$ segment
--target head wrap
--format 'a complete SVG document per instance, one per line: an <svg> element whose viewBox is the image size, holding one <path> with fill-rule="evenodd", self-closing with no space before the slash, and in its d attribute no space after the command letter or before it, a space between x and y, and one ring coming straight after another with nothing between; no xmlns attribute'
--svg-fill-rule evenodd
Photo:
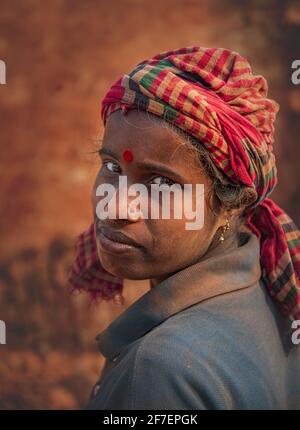
<svg viewBox="0 0 300 430"><path fill-rule="evenodd" d="M122 76L109 90L102 101L101 117L105 126L108 115L120 108L125 112L129 109L138 109L150 112L172 123L200 141L209 153L216 166L233 182L253 188L257 193L257 200L248 208L246 226L259 238L262 278L270 294L275 300L283 313L293 319L300 319L300 233L293 221L274 201L267 197L277 184L277 173L273 151L274 133L274 122L279 106L275 101L267 98L267 82L263 76L253 74L248 61L238 53L228 49L216 48L204 48L193 46L164 52L141 62L130 72ZM122 293L122 280L114 277L101 267L97 254L94 233L93 223L88 230L80 235L77 242L77 254L74 261L69 280L72 287L90 292L105 300L113 299L116 303L125 302Z"/></svg>

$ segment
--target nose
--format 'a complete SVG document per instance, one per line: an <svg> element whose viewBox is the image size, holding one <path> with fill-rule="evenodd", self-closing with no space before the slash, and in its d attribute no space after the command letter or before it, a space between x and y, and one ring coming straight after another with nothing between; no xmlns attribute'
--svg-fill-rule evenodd
<svg viewBox="0 0 300 430"><path fill-rule="evenodd" d="M142 214L139 202L137 196L128 196L128 187L119 187L116 191L115 197L116 201L116 219L126 219L132 222L137 222L142 218Z"/></svg>
<svg viewBox="0 0 300 430"><path fill-rule="evenodd" d="M93 194L93 205L98 219L112 219L127 220L131 222L138 222L142 217L141 201L138 196L128 196L128 186L121 183L122 184L116 187L111 184L101 184L94 187Z"/></svg>

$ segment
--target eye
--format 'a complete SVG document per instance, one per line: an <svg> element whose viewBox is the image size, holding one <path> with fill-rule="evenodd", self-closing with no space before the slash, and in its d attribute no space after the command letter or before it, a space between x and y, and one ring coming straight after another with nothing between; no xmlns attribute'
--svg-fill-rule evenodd
<svg viewBox="0 0 300 430"><path fill-rule="evenodd" d="M120 173L121 170L119 166L116 162L108 160L104 160L106 161L103 161L103 165L109 172L114 173Z"/></svg>
<svg viewBox="0 0 300 430"><path fill-rule="evenodd" d="M163 185L163 184L171 186L174 184L175 184L175 182L168 178L163 176L159 176L155 178L151 181L154 183L158 185Z"/></svg>

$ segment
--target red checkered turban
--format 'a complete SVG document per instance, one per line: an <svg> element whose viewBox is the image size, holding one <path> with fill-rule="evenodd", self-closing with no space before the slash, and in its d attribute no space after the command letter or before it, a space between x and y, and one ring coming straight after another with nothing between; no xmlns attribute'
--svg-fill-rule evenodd
<svg viewBox="0 0 300 430"><path fill-rule="evenodd" d="M277 302L283 313L293 319L300 319L300 233L291 218L277 205L268 196L274 188L277 182L275 159L273 152L274 122L279 106L275 101L267 98L267 82L262 76L253 74L248 61L238 53L227 49L202 48L194 46L161 53L140 63L130 72L124 75L109 89L102 102L101 115L104 125L109 114L118 109L138 109L148 111L172 123L200 141L209 153L216 166L233 182L250 187L256 190L258 197L248 210L247 226L260 240L260 256L263 280L270 294ZM73 288L85 290L105 300L124 301L122 294L122 280L116 278L101 267L97 254L93 225L79 236L77 244L77 251L70 277L70 283Z"/></svg>

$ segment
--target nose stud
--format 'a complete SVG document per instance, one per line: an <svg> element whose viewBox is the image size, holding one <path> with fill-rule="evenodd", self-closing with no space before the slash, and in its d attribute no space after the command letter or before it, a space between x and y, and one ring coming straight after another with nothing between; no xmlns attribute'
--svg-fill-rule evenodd
<svg viewBox="0 0 300 430"><path fill-rule="evenodd" d="M127 149L123 152L123 159L128 162L132 162L133 160L133 154L131 150Z"/></svg>

